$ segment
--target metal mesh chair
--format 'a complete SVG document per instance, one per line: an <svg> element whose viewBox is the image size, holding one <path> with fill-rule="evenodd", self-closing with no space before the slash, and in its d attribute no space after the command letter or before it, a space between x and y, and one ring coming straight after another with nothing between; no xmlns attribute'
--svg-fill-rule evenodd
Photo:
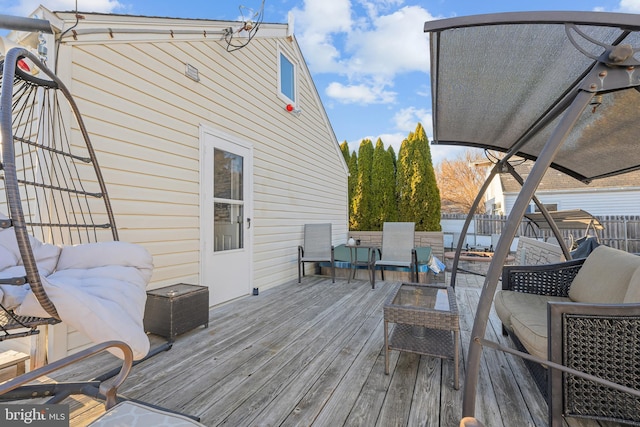
<svg viewBox="0 0 640 427"><path fill-rule="evenodd" d="M0 103L0 122L2 138L1 179L4 185L0 189L0 212L6 213L9 217L0 221L0 227L14 230L25 272L24 276L2 279L0 283L20 286L28 283L39 303L51 317L46 319L20 317L0 306L0 330L0 340L37 334L39 325L57 323L59 319L56 309L44 290L30 241L34 237L43 242L59 245L68 245L118 239L114 218L103 179L88 135L75 103L66 87L36 56L21 48L12 48L0 63L2 69ZM39 72L38 77L23 69L27 59Z"/></svg>
<svg viewBox="0 0 640 427"><path fill-rule="evenodd" d="M380 266L382 280L384 280L384 267L402 267L410 269L411 281L417 281L418 274L417 267L417 254L414 246L415 236L415 223L411 222L386 222L383 224L382 243L381 258L374 263L374 271L372 283L373 288L375 285L375 268Z"/></svg>
<svg viewBox="0 0 640 427"><path fill-rule="evenodd" d="M334 248L332 244L332 232L331 223L324 223L320 224L305 224L304 227L303 245L298 246L298 283L301 283L301 278L305 275L304 262L330 262L331 266L332 282L335 283L335 271Z"/></svg>
<svg viewBox="0 0 640 427"><path fill-rule="evenodd" d="M0 341L39 334L41 325L60 323L58 312L46 293L34 252L36 240L60 246L118 240L114 219L104 182L88 135L75 103L66 87L35 55L22 48L11 48L0 61L0 121L2 149L0 163L0 211L7 214L0 216L0 232L15 233L15 242L19 252L19 266L24 266L23 273L13 277L4 277L0 282L3 286L29 286L39 303L50 317L42 318L20 316L0 303ZM48 403L56 403L73 394L85 394L105 400L107 407L115 405L117 388L127 376L132 366L132 349L125 343L113 341L95 345L90 348L47 365L45 355L36 363L32 362L32 371L0 386L0 401L44 397L49 397ZM123 361L117 378L108 385L100 380L30 385L25 384L69 364L111 348L121 349Z"/></svg>
<svg viewBox="0 0 640 427"><path fill-rule="evenodd" d="M36 56L20 47L10 49L0 61L0 121L2 149L0 163L0 208L8 216L0 215L0 233L15 233L15 242L19 252L19 265L24 267L24 274L0 279L0 285L28 286L50 318L25 318L0 305L0 340L38 334L40 325L60 322L60 317L43 284L47 277L41 274L34 250L40 242L67 248L79 245L118 241L118 235L108 193L88 133L71 94L60 79ZM46 403L58 403L72 395L85 395L104 402L107 410L126 399L117 395L117 390L127 377L133 365L134 351L129 344L118 339L96 344L84 350L32 370L0 385L0 402L22 400L30 398L47 398ZM106 350L122 357L121 367L87 381L31 383L39 378ZM168 343L151 350L141 361L172 347ZM154 408L156 418L163 411ZM153 411L142 408L137 413Z"/></svg>

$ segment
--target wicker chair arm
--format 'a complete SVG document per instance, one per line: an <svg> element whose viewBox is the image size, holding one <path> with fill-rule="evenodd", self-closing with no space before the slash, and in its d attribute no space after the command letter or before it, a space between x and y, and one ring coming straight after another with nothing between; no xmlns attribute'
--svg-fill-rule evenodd
<svg viewBox="0 0 640 427"><path fill-rule="evenodd" d="M638 367L638 353L637 346L640 339L640 303L615 304L548 303L549 357L551 361L633 390L640 394L640 371ZM576 376L567 376L556 370L551 370L549 379L550 400L552 404L551 417L559 422L562 413L568 416L580 416L604 420L617 421L640 425L640 414L637 410L640 406L640 397Z"/></svg>
<svg viewBox="0 0 640 427"><path fill-rule="evenodd" d="M543 295L567 297L571 283L586 259L582 258L564 262L540 265L520 266L506 266L503 268L502 281L502 289L505 290Z"/></svg>

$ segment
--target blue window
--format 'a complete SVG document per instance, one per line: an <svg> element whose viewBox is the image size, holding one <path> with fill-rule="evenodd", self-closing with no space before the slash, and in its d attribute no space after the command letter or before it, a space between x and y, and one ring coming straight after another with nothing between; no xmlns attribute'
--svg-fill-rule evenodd
<svg viewBox="0 0 640 427"><path fill-rule="evenodd" d="M293 63L282 53L280 53L280 91L282 95L295 104L296 100L295 79L295 67Z"/></svg>

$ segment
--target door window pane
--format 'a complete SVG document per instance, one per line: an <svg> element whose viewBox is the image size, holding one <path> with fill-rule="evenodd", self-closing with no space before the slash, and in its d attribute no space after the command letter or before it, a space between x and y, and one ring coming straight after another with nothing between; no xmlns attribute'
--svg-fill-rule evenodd
<svg viewBox="0 0 640 427"><path fill-rule="evenodd" d="M243 196L243 157L236 154L219 149L214 149L214 181L213 185L214 191L214 252L243 248L244 205Z"/></svg>
<svg viewBox="0 0 640 427"><path fill-rule="evenodd" d="M215 149L214 156L214 198L220 198L234 200L243 200L243 158L235 154L218 149Z"/></svg>
<svg viewBox="0 0 640 427"><path fill-rule="evenodd" d="M214 251L216 252L243 248L243 227L244 221L242 205L226 203L214 203Z"/></svg>

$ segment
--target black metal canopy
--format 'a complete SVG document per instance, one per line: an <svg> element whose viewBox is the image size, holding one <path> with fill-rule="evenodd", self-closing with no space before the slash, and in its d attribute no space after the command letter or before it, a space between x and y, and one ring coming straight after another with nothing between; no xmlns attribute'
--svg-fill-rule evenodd
<svg viewBox="0 0 640 427"><path fill-rule="evenodd" d="M431 83L433 102L434 144L462 145L495 150L535 160L559 122L561 116L579 91L594 93L591 105L583 111L550 166L584 182L603 177L640 169L640 121L637 116L640 109L639 71L640 15L596 12L517 12L453 18L426 22L423 30L431 33ZM623 69L624 73L614 74L611 69ZM618 90L623 85L628 90ZM599 73L591 72L599 67Z"/></svg>

